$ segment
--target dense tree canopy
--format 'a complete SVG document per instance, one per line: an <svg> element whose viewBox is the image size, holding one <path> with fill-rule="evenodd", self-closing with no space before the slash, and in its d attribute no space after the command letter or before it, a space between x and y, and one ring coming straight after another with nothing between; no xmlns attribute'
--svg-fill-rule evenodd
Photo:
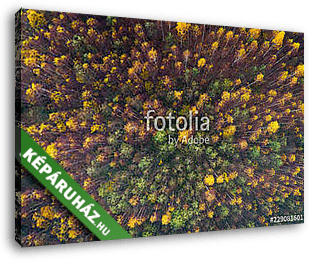
<svg viewBox="0 0 309 263"><path fill-rule="evenodd" d="M304 93L304 65L303 34L288 32L123 18L23 10L21 16L22 25L20 54L21 64L21 127L37 142L134 237L264 226L269 226L271 216L303 214L303 175L304 151L303 147ZM26 246L86 241L95 239L73 216L23 169L21 194L22 208L22 240ZM166 129L159 131L153 128L146 129L145 117L148 110L155 110L155 116L189 116L190 112L196 117L206 116L210 119L209 131L187 129L182 131ZM210 138L208 144L189 144L189 136ZM168 143L168 136L179 139L177 146Z"/></svg>

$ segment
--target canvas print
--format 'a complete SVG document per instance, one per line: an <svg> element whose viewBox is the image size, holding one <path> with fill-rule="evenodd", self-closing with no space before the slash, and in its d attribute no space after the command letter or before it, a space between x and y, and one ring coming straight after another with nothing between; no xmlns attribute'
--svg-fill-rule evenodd
<svg viewBox="0 0 309 263"><path fill-rule="evenodd" d="M16 125L26 133L133 238L223 230L304 223L304 33L163 21L22 9L16 13ZM16 160L16 240L23 246L33 246L91 241L99 239L21 164Z"/></svg>

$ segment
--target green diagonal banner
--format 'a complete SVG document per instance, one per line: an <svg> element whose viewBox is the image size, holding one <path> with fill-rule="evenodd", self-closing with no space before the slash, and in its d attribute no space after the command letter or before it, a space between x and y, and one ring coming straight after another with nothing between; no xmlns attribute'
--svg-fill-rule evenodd
<svg viewBox="0 0 309 263"><path fill-rule="evenodd" d="M101 240L107 240L131 238L131 237L106 211L77 183L32 139L28 134L21 129L17 128L17 137L20 131L20 142L16 142L16 148L19 153L17 152L16 158L20 161L23 166L39 181L69 210L95 235Z"/></svg>

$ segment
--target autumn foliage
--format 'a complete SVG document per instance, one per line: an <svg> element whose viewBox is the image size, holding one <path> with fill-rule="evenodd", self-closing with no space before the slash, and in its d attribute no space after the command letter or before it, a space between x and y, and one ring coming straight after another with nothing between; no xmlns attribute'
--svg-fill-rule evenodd
<svg viewBox="0 0 309 263"><path fill-rule="evenodd" d="M21 127L38 143L98 202L134 237L251 227L268 226L270 216L303 214L304 183L304 42L302 33L241 28L64 13L22 10L21 19L22 28L20 53L21 73ZM21 201L22 205L22 240L26 246L94 240L93 235L86 229L56 200L36 182L26 170L22 169ZM210 118L210 128L208 133L194 130L177 131L145 129L145 117L151 108L160 116L166 116L171 112L177 116L188 116L191 111ZM167 135L180 138L191 136L209 136L211 143L197 145L184 142L175 146L168 144Z"/></svg>

